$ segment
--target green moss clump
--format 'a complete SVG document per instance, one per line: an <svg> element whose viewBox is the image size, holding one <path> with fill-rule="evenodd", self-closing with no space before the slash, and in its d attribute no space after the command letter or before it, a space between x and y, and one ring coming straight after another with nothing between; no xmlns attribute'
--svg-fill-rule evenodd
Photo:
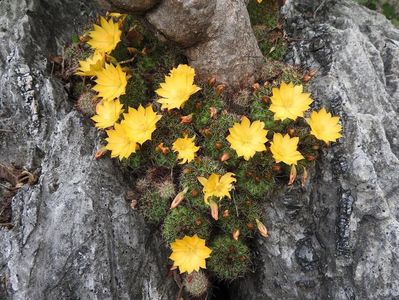
<svg viewBox="0 0 399 300"><path fill-rule="evenodd" d="M221 156L225 153L229 154L230 159L226 163L231 165L237 163L237 157L235 151L230 148L230 145L226 139L229 131L228 130L233 126L235 122L239 122L238 116L227 112L222 112L216 119L212 119L209 125L208 130L209 134L205 133L203 136L203 145L202 149L203 155L213 158L215 160L220 160Z"/></svg>
<svg viewBox="0 0 399 300"><path fill-rule="evenodd" d="M162 235L167 243L169 244L176 240L184 237L185 235L190 236L196 234L203 239L208 240L211 234L211 225L210 221L208 217L192 209L180 205L169 213L165 219L162 229Z"/></svg>
<svg viewBox="0 0 399 300"><path fill-rule="evenodd" d="M139 208L144 216L149 222L158 224L165 218L168 212L170 204L169 198L165 198L160 196L161 195L157 192L148 191L142 195L139 201Z"/></svg>
<svg viewBox="0 0 399 300"><path fill-rule="evenodd" d="M279 18L279 10L278 1L274 0L263 1L262 3L259 3L255 0L250 0L250 1L247 7L251 22L252 26L259 25L264 25L266 28L271 29L275 28L277 26Z"/></svg>
<svg viewBox="0 0 399 300"><path fill-rule="evenodd" d="M83 81L81 81L73 80L71 86L70 90L70 94L71 98L75 99L79 99L80 96L87 90L85 85Z"/></svg>
<svg viewBox="0 0 399 300"><path fill-rule="evenodd" d="M235 240L228 236L219 236L211 243L212 254L207 263L208 269L216 274L219 279L226 280L234 280L238 278L243 276L249 270L250 262L250 252L248 247L240 240Z"/></svg>
<svg viewBox="0 0 399 300"><path fill-rule="evenodd" d="M233 200L225 200L220 202L220 215L218 220L217 225L224 233L231 236L236 230L240 230L240 239L244 239L252 237L256 231L256 222L255 220L260 218L260 213L262 210L258 202L254 201L251 198L245 197L241 196L235 196Z"/></svg>
<svg viewBox="0 0 399 300"><path fill-rule="evenodd" d="M118 62L124 61L129 59L132 57L127 48L124 42L119 42L116 47L110 54L110 56L116 60Z"/></svg>
<svg viewBox="0 0 399 300"><path fill-rule="evenodd" d="M130 79L128 80L126 88L126 94L121 96L120 99L121 103L123 103L125 107L131 107L138 108L139 104L145 106L148 102L144 99L147 99L147 87L145 82L141 75L137 73L133 73Z"/></svg>
<svg viewBox="0 0 399 300"><path fill-rule="evenodd" d="M273 171L274 161L270 154L260 153L256 153L254 158L248 161L242 161L240 166L237 171L237 184L240 190L246 193L250 197L261 199L266 197L272 191L275 186L275 181Z"/></svg>
<svg viewBox="0 0 399 300"><path fill-rule="evenodd" d="M187 115L193 113L193 126L197 131L202 132L208 127L209 127L209 123L213 120L211 114L211 108L215 110L219 116L225 106L225 100L219 95L217 95L215 88L209 85L201 86L201 91L194 94L191 98L185 105L183 109L183 114Z"/></svg>

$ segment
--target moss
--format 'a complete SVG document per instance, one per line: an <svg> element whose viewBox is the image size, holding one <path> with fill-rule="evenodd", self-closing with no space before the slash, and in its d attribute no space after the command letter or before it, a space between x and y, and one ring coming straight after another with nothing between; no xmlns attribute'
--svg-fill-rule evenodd
<svg viewBox="0 0 399 300"><path fill-rule="evenodd" d="M388 3L384 3L382 6L382 10L384 15L389 19L391 20L397 18L398 16L396 15L395 8L392 4Z"/></svg>
<svg viewBox="0 0 399 300"><path fill-rule="evenodd" d="M213 158L215 160L219 160L224 153L228 154L230 158L227 162L229 164L233 164L237 161L237 157L234 150L233 152L226 138L229 129L233 126L235 122L239 122L238 116L226 112L222 112L216 119L212 119L209 124L207 132L203 134L203 148L202 146L203 155Z"/></svg>
<svg viewBox="0 0 399 300"><path fill-rule="evenodd" d="M123 42L119 42L116 47L110 54L110 56L114 58L117 62L121 62L129 59L133 57L132 56L128 50L125 43L122 41Z"/></svg>
<svg viewBox="0 0 399 300"><path fill-rule="evenodd" d="M183 109L183 114L187 115L193 112L193 126L197 131L202 132L209 124L213 120L211 114L211 108L216 111L219 116L225 106L225 100L223 100L221 96L217 95L214 87L207 85L201 85L201 91L193 95L190 99L185 105Z"/></svg>
<svg viewBox="0 0 399 300"><path fill-rule="evenodd" d="M251 160L247 161L242 161L238 169L237 176L237 185L239 189L247 194L251 197L258 198L263 198L267 196L275 187L275 183L273 169L274 161L270 154L271 153L257 153Z"/></svg>
<svg viewBox="0 0 399 300"><path fill-rule="evenodd" d="M146 105L147 101L146 102L147 96L147 87L142 77L139 73L133 73L131 77L128 81L126 88L126 94L120 97L120 101L124 104L125 108L130 107L132 107L137 108L140 104L144 106Z"/></svg>
<svg viewBox="0 0 399 300"><path fill-rule="evenodd" d="M252 26L261 24L265 26L269 29L273 29L277 26L279 18L279 8L278 1L274 0L263 1L262 3L259 3L255 0L250 0L250 1L247 7L251 22Z"/></svg>
<svg viewBox="0 0 399 300"><path fill-rule="evenodd" d="M123 165L130 168L133 172L136 172L145 171L147 167L147 159L146 155L142 151L138 150L128 158L122 160L122 165Z"/></svg>
<svg viewBox="0 0 399 300"><path fill-rule="evenodd" d="M256 219L259 219L259 213L261 209L258 204L258 203L242 195L240 196L236 195L233 200L224 200L220 202L220 216L217 225L224 233L231 236L236 230L240 230L240 239L245 239L253 236L255 232L256 224Z"/></svg>
<svg viewBox="0 0 399 300"><path fill-rule="evenodd" d="M274 60L281 61L284 57L287 52L288 48L287 42L284 40L282 35L271 36L271 34L267 31L265 26L258 26L254 28L254 33L258 41L259 47L263 55L270 58Z"/></svg>
<svg viewBox="0 0 399 300"><path fill-rule="evenodd" d="M208 240L211 234L211 224L209 219L207 216L187 207L182 206L178 206L169 213L165 219L162 229L162 234L166 242L169 244L177 239L183 238L186 235L191 236L196 234L203 239Z"/></svg>
<svg viewBox="0 0 399 300"><path fill-rule="evenodd" d="M155 223L157 224L164 220L168 213L170 204L170 198L161 197L159 193L151 191L147 191L144 195L141 195L139 202L139 208L142 213L148 222Z"/></svg>
<svg viewBox="0 0 399 300"><path fill-rule="evenodd" d="M240 240L237 241L228 236L219 236L211 243L212 254L208 261L207 265L209 270L215 273L217 277L223 280L234 280L244 275L248 272L250 264L250 252L248 247Z"/></svg>
<svg viewBox="0 0 399 300"><path fill-rule="evenodd" d="M74 99L79 99L80 96L87 90L85 85L83 81L77 80L72 80L70 91L70 97Z"/></svg>
<svg viewBox="0 0 399 300"><path fill-rule="evenodd" d="M379 11L380 11L391 21L394 26L399 27L399 15L396 11L394 6L391 3L380 0L357 0L357 2L363 5L372 10Z"/></svg>
<svg viewBox="0 0 399 300"><path fill-rule="evenodd" d="M267 44L267 46L263 53L266 52L266 55L272 59L277 60L283 60L284 57L287 52L288 48L287 44L284 40L280 39L278 39L278 41L273 45Z"/></svg>
<svg viewBox="0 0 399 300"><path fill-rule="evenodd" d="M251 0L248 6L248 9L255 36L257 38L260 50L264 56L274 60L282 60L287 51L287 43L284 38L283 31L278 28L280 16L278 0L264 1L260 4L255 0Z"/></svg>

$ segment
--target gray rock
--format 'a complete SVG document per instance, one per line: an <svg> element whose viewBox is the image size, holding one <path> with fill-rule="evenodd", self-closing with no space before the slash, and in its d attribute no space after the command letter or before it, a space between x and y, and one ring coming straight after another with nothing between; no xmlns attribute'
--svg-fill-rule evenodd
<svg viewBox="0 0 399 300"><path fill-rule="evenodd" d="M107 0L115 7L126 11L127 10L133 13L139 13L144 12L150 9L160 2L160 0Z"/></svg>
<svg viewBox="0 0 399 300"><path fill-rule="evenodd" d="M167 252L157 232L153 232L139 215L133 211L125 199L125 193L129 190L131 182L116 163L108 159L96 161L92 157L100 145L100 138L94 127L74 109L59 81L51 76L51 65L47 59L50 55L58 54L73 33L78 33L90 16L95 16L95 5L91 1L69 0L42 0L22 1L4 0L0 2L0 87L0 161L42 171L37 185L22 187L12 201L14 227L10 230L0 226L0 299L172 299L176 296L175 286L172 279L167 277Z"/></svg>
<svg viewBox="0 0 399 300"><path fill-rule="evenodd" d="M216 6L211 25L207 29L208 40L185 49L185 53L189 59L189 63L196 69L199 78L205 80L211 77L215 77L219 82L223 82L232 87L237 89L241 85L246 87L259 78L259 71L263 61L263 57L261 53L251 27L247 10L244 1L217 0Z"/></svg>
<svg viewBox="0 0 399 300"><path fill-rule="evenodd" d="M338 144L324 152L322 159L318 162L310 184L303 191L299 186L287 193L282 193L267 205L265 219L270 235L269 240L257 240L256 245L257 252L255 256L256 273L233 286L233 299L399 299L399 147L398 117L399 99L399 30L395 28L382 16L350 1L289 0L283 9L286 19L287 35L295 40L287 57L288 62L307 68L319 70L315 79L311 81L310 88L315 100L314 107L325 106L335 114L340 115L344 129L344 137Z"/></svg>
<svg viewBox="0 0 399 300"><path fill-rule="evenodd" d="M146 17L149 22L168 39L177 43L184 48L191 47L196 44L210 38L207 33L207 29L212 23L217 1L211 0L192 0L184 1L164 0L157 7L146 14Z"/></svg>

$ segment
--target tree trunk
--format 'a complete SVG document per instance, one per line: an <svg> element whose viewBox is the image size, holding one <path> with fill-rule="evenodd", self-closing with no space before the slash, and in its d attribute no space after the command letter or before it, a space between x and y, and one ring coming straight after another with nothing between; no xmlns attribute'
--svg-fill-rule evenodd
<svg viewBox="0 0 399 300"><path fill-rule="evenodd" d="M178 44L183 47L190 65L194 67L200 80L206 80L214 76L218 82L222 82L234 89L253 83L258 78L258 74L263 61L263 57L252 30L246 6L247 1L243 0L166 0L160 1L107 0L113 5L130 13L143 13L147 21L167 40Z"/></svg>

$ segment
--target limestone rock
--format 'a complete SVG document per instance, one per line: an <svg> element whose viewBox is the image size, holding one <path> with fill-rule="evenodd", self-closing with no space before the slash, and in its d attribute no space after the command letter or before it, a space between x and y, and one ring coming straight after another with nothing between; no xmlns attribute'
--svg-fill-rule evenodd
<svg viewBox="0 0 399 300"><path fill-rule="evenodd" d="M150 9L156 5L160 1L158 0L107 0L115 7L126 11L130 11L132 13L137 13L144 12Z"/></svg>
<svg viewBox="0 0 399 300"><path fill-rule="evenodd" d="M341 117L344 130L344 138L336 145L324 153L322 160L318 162L312 182L304 189L297 187L267 205L265 222L269 230L270 239L256 241L256 273L236 285L232 293L239 299L399 299L399 145L398 118L399 96L399 30L394 27L381 15L356 4L352 1L288 0L284 8L287 35L295 40L287 56L288 62L310 69L318 69L318 74L309 86L315 100L314 107L326 106L331 111Z"/></svg>
<svg viewBox="0 0 399 300"><path fill-rule="evenodd" d="M96 7L91 1L67 0L40 0L24 1L5 0L0 2L0 38L2 42L0 49L0 161L14 164L41 171L37 185L23 187L13 199L13 229L0 228L0 299L9 299L171 299L176 296L175 286L172 279L167 277L167 253L158 234L153 232L139 215L133 211L125 198L125 194L130 188L130 178L122 173L118 164L108 159L94 161L93 156L99 146L100 138L95 128L74 109L60 81L51 76L51 65L48 61L48 56L57 54L74 33L78 33L90 16L95 17Z"/></svg>

